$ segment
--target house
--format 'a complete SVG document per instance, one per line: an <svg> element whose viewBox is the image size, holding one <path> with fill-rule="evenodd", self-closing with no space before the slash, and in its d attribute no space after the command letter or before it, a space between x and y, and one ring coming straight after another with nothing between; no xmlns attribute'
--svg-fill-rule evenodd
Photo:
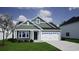
<svg viewBox="0 0 79 59"><path fill-rule="evenodd" d="M13 31L14 35L13 33L14 38L22 40L27 40L25 39L30 40L28 39L37 40L60 40L61 39L61 35L60 30L55 24L51 23L49 23L44 20L40 17L35 17L35 18L30 21L30 20L25 21L20 24L17 26L15 28L14 33ZM10 39L12 37L12 33L11 32Z"/></svg>
<svg viewBox="0 0 79 59"><path fill-rule="evenodd" d="M3 38L3 32L1 26L0 28L0 40L2 40ZM6 38L6 30L4 33L4 39L7 39ZM7 37L8 38L12 38L12 33ZM10 31L9 30L9 32L10 32Z"/></svg>
<svg viewBox="0 0 79 59"><path fill-rule="evenodd" d="M61 36L67 38L74 38L79 39L79 16L77 17L73 17L69 19L69 20L65 22L60 25L61 31Z"/></svg>

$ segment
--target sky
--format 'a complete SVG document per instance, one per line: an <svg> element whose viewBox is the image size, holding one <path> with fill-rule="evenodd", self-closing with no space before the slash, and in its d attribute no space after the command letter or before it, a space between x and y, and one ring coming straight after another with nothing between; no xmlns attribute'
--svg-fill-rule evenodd
<svg viewBox="0 0 79 59"><path fill-rule="evenodd" d="M57 25L61 24L62 22L67 20L74 16L79 16L79 8L77 7L78 8L74 7L0 7L0 14L9 14L12 18L12 20L16 21L20 21L18 19L22 20L22 19L26 20L27 19L32 20L34 17L39 16L46 20L46 21L51 22L52 22Z"/></svg>

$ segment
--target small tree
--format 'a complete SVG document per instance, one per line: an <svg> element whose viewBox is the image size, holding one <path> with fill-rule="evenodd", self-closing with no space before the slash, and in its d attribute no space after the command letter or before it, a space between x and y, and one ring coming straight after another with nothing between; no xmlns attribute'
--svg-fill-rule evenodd
<svg viewBox="0 0 79 59"><path fill-rule="evenodd" d="M3 43L2 43L4 46L4 40L5 38L4 37L6 32L6 38L7 40L7 35L10 29L11 31L13 24L11 20L11 17L8 15L0 15L0 25L2 29L3 35Z"/></svg>

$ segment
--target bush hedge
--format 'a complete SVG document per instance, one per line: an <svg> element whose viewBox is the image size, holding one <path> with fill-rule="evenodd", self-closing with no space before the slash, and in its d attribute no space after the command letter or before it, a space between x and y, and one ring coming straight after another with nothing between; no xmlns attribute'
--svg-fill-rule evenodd
<svg viewBox="0 0 79 59"><path fill-rule="evenodd" d="M11 42L16 42L18 40L16 39L11 38L7 40Z"/></svg>
<svg viewBox="0 0 79 59"><path fill-rule="evenodd" d="M61 40L65 40L67 38L62 37Z"/></svg>
<svg viewBox="0 0 79 59"><path fill-rule="evenodd" d="M29 42L29 40L24 40L24 42Z"/></svg>
<svg viewBox="0 0 79 59"><path fill-rule="evenodd" d="M20 42L18 43L23 42L34 42L34 40L30 39L26 40L28 39L24 40L22 40L18 39L20 40L10 38L9 40L8 38L8 41L13 42Z"/></svg>
<svg viewBox="0 0 79 59"><path fill-rule="evenodd" d="M35 41L31 39L30 42L34 42Z"/></svg>

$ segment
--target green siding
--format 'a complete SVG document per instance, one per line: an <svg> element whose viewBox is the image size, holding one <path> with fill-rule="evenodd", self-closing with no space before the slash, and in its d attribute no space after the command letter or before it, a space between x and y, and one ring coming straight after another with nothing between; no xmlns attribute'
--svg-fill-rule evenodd
<svg viewBox="0 0 79 59"><path fill-rule="evenodd" d="M39 26L44 29L53 29L53 27L52 27L45 22L44 20L39 17L38 17L33 20L32 21ZM37 19L40 19L40 24L38 24L36 23Z"/></svg>
<svg viewBox="0 0 79 59"><path fill-rule="evenodd" d="M31 23L31 22L28 21L26 22L21 25L16 27L16 29L40 29L38 27ZM27 25L27 22L29 22L29 25Z"/></svg>
<svg viewBox="0 0 79 59"><path fill-rule="evenodd" d="M31 21L33 21L33 22L45 30L49 30L52 29L50 30L55 29L59 29L56 25L51 22L52 23L49 23L45 22L42 18L38 17L37 17ZM36 23L37 19L40 19L40 24L38 24ZM53 27L52 28L52 26L53 26Z"/></svg>
<svg viewBox="0 0 79 59"><path fill-rule="evenodd" d="M41 26L39 27L46 28L53 28L46 23L42 23L37 25Z"/></svg>

